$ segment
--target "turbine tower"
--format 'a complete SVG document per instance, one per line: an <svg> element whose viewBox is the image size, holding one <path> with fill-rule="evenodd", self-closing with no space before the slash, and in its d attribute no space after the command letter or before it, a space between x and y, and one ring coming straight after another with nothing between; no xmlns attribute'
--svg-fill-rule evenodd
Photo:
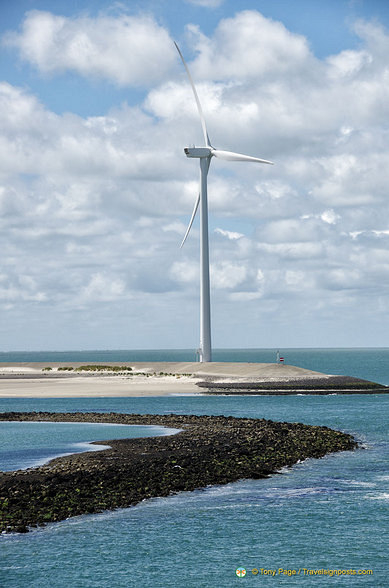
<svg viewBox="0 0 389 588"><path fill-rule="evenodd" d="M177 43L174 43L185 68L195 99L201 123L205 146L201 147L190 147L183 149L188 158L196 158L200 160L200 186L199 191L188 227L180 247L184 245L193 223L198 208L200 203L200 335L199 362L212 362L211 331L210 294L209 257L208 216L207 189L207 179L211 158L215 157L226 161L242 161L269 164L273 164L273 162L233 152L215 149L210 142L202 109L194 83L187 65Z"/></svg>

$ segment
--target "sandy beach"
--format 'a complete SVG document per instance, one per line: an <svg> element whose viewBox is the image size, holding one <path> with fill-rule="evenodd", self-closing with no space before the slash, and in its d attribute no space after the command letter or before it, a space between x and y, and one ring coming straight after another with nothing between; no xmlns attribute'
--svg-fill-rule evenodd
<svg viewBox="0 0 389 588"><path fill-rule="evenodd" d="M89 397L133 397L212 394L324 394L332 392L345 393L388 393L388 387L352 377L331 375L313 371L290 365L257 363L233 363L223 362L201 363L175 362L141 362L132 364L109 364L93 366L94 371L85 371L85 365L75 363L71 364L0 364L0 398L21 398L25 397L46 398ZM82 365L83 371L77 371Z"/></svg>
<svg viewBox="0 0 389 588"><path fill-rule="evenodd" d="M130 365L132 375L105 373L86 373L59 371L59 368L71 367L76 368L82 364L76 363L48 363L0 364L0 397L25 397L48 398L79 397L133 397L201 394L206 392L197 386L198 382L208 379L226 382L242 382L246 380L265 381L313 377L326 377L326 375L293 366L273 364L226 363L154 362L139 362ZM122 365L113 363L112 366ZM50 368L49 372L44 370Z"/></svg>
<svg viewBox="0 0 389 588"><path fill-rule="evenodd" d="M40 398L81 397L115 397L164 396L174 394L200 394L201 390L196 385L196 381L189 378L178 379L174 377L155 377L131 379L118 376L82 376L73 378L62 378L0 379L0 397L33 397Z"/></svg>

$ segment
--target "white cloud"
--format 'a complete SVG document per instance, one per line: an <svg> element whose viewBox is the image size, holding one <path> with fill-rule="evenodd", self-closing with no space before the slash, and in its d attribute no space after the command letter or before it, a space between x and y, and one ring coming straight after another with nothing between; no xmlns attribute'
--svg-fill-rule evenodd
<svg viewBox="0 0 389 588"><path fill-rule="evenodd" d="M167 31L150 16L131 16L124 14L119 17L101 15L95 18L84 16L71 18L55 15L49 12L34 10L27 13L20 33L11 32L6 35L3 41L6 45L18 49L22 58L45 74L52 74L71 71L83 76L107 79L119 85L146 85L165 78L174 60L174 47Z"/></svg>
<svg viewBox="0 0 389 588"><path fill-rule="evenodd" d="M173 262L170 272L171 277L178 282L185 283L196 284L199 280L199 269L196 263L184 261L182 262Z"/></svg>
<svg viewBox="0 0 389 588"><path fill-rule="evenodd" d="M212 264L210 270L211 282L213 287L217 289L234 289L246 279L247 271L245 267L240 264L232 263L227 261L223 261L216 264Z"/></svg>
<svg viewBox="0 0 389 588"><path fill-rule="evenodd" d="M163 232L173 232L183 236L185 233L186 228L184 224L179 222L172 222L162 227Z"/></svg>
<svg viewBox="0 0 389 588"><path fill-rule="evenodd" d="M340 215L336 214L334 210L333 209L329 209L315 215L309 214L305 214L301 216L301 220L304 220L314 218L318 218L322 220L324 222L328 224L333 225L337 223L341 218Z"/></svg>
<svg viewBox="0 0 389 588"><path fill-rule="evenodd" d="M372 56L366 51L357 51L345 50L338 54L329 57L327 61L330 66L331 66L327 74L331 77L350 77L355 76L360 72L363 67L368 66L372 63Z"/></svg>
<svg viewBox="0 0 389 588"><path fill-rule="evenodd" d="M12 306L21 302L43 302L47 300L47 296L45 292L39 290L35 280L31 275L25 275L21 274L16 277L15 278L9 275L4 274L0 276L0 305L9 302Z"/></svg>
<svg viewBox="0 0 389 588"><path fill-rule="evenodd" d="M225 237L230 240L236 240L240 239L245 236L244 235L240 233L231 231L224 230L220 228L215 228L215 233L219 234L224 237Z"/></svg>
<svg viewBox="0 0 389 588"><path fill-rule="evenodd" d="M273 72L287 71L290 66L295 70L300 68L301 64L309 57L308 45L304 37L290 33L283 24L266 18L256 11L247 10L237 13L234 17L223 19L219 24L212 39L205 40L199 29L193 26L188 27L188 31L197 42L197 49L200 54L195 65L196 75L205 76L213 76L217 79L221 77L244 79L270 74L274 79Z"/></svg>
<svg viewBox="0 0 389 588"><path fill-rule="evenodd" d="M125 290L125 285L122 279L112 279L112 277L100 273L96 273L91 278L89 282L82 290L80 294L81 302L92 301L94 302L99 301L112 301L116 300L122 296Z"/></svg>
<svg viewBox="0 0 389 588"><path fill-rule="evenodd" d="M35 11L27 15L22 31L7 40L44 74L75 71L87 78L100 77L121 84L150 84L150 91L138 106L118 105L98 117L54 114L44 103L44 97L4 82L0 84L0 226L2 259L0 303L14 321L49 316L67 330L73 311L84 324L94 324L96 308L107 332L120 332L125 321L127 333L145 331L160 345L168 339L178 347L183 331L188 342L196 339L199 272L197 219L183 250L178 249L198 193L198 162L185 158L182 148L203 138L191 89L176 55L160 50L155 57L156 41L171 44L168 32L148 18L130 17L65 18ZM272 325L278 333L304 322L315 325L336 324L340 316L351 329L356 316L367 325L386 323L389 271L388 255L389 111L388 37L384 29L359 23L360 48L320 60L311 55L307 40L254 11L244 11L220 22L210 37L191 27L186 40L197 53L190 66L215 146L273 159L275 167L212 161L209 173L210 245L215 319L225 325L233 310L237 337L245 338L248 331L255 342L256 323ZM142 46L142 72L123 58L133 41ZM101 35L106 24L113 35L108 61L105 57L108 35ZM143 35L155 32L149 47L143 47ZM124 41L124 32L131 27L135 34ZM86 36L85 44L76 42L82 30ZM135 335L121 341L130 347ZM255 344L266 345L266 336Z"/></svg>
<svg viewBox="0 0 389 588"><path fill-rule="evenodd" d="M336 224L336 222L340 219L339 215L335 213L333 209L331 209L323 212L320 216L321 219L325 222L329 224Z"/></svg>

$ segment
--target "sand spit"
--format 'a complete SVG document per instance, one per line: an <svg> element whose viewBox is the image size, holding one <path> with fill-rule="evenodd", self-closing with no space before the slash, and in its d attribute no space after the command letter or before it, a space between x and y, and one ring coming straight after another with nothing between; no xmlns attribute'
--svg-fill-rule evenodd
<svg viewBox="0 0 389 588"><path fill-rule="evenodd" d="M313 376L323 376L324 374L294 366L273 363L213 362L209 363L187 362L109 362L103 364L115 368L123 365L132 368L132 374L142 373L151 375L158 374L190 375L200 378L208 377L243 378L283 378ZM86 363L73 362L49 363L6 363L0 364L0 373L3 377L10 376L42 376L45 378L60 377L74 377L75 373L60 370L66 368L79 368ZM81 376L90 376L91 372L83 372Z"/></svg>
<svg viewBox="0 0 389 588"><path fill-rule="evenodd" d="M132 506L147 498L163 496L216 484L225 484L243 478L265 478L286 466L290 466L309 457L319 458L328 453L353 449L358 445L351 436L325 427L309 426L297 423L279 423L262 419L237 418L220 416L111 414L91 413L0 413L0 420L20 420L94 422L159 425L183 429L180 433L169 436L139 439L104 441L111 448L101 452L92 452L58 458L38 468L13 472L0 472L0 532L27 532L30 528L65 519L72 516Z"/></svg>
<svg viewBox="0 0 389 588"><path fill-rule="evenodd" d="M179 362L136 362L125 364L126 370L117 372L109 371L74 371L84 364L74 363L42 363L0 364L0 397L34 397L49 398L72 397L126 397L207 394L264 394L327 393L331 392L352 393L366 393L389 392L388 387L345 376L334 376L294 366L280 364L215 362L209 363ZM117 370L123 363L113 362L106 364Z"/></svg>

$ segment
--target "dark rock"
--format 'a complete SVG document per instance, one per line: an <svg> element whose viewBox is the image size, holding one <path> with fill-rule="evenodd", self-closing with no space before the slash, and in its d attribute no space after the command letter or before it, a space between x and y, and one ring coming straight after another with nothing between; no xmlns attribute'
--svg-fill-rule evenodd
<svg viewBox="0 0 389 588"><path fill-rule="evenodd" d="M329 376L321 377L315 376L290 379L261 381L227 382L214 379L209 379L196 383L201 388L205 388L208 394L235 394L276 395L309 394L318 394L320 395L332 393L345 394L366 394L389 393L389 387L369 381L348 376Z"/></svg>
<svg viewBox="0 0 389 588"><path fill-rule="evenodd" d="M358 445L351 436L325 427L309 426L297 423L280 423L262 419L237 418L221 416L105 414L97 413L13 413L0 413L0 420L98 422L129 424L159 425L183 429L179 434L161 437L103 441L112 448L99 452L90 452L57 458L43 466L15 472L0 472L0 531L25 532L31 527L65 519L72 516L131 506L149 497L164 496L184 490L192 490L214 484L224 484L243 478L266 478L284 466L290 466L309 457L321 457L330 452L354 449Z"/></svg>

